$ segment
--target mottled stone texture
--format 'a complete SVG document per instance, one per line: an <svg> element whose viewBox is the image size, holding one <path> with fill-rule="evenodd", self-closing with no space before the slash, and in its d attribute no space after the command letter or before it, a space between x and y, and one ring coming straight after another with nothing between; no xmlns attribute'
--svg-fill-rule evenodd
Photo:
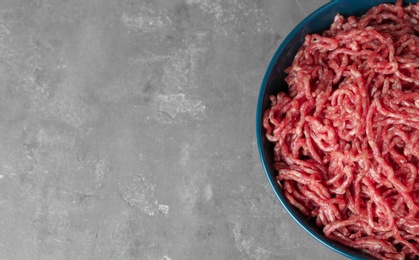
<svg viewBox="0 0 419 260"><path fill-rule="evenodd" d="M255 111L259 87L270 59L282 40L301 19L326 1L253 0L45 0L0 0L0 198L0 259L23 260L129 259L162 260L195 259L337 259L341 257L318 243L297 226L282 208L268 185L259 160L255 138Z"/></svg>

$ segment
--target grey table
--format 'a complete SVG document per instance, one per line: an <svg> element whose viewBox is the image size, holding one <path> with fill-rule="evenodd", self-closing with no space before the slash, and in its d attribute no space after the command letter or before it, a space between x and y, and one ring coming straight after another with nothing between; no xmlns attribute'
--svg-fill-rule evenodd
<svg viewBox="0 0 419 260"><path fill-rule="evenodd" d="M300 20L327 1L249 0L136 0L58 0L0 0L0 221L0 259L52 259L145 259L168 260L191 259L344 259L318 243L294 223L277 201L266 180L259 159L255 137L255 110L259 88L267 65L282 40Z"/></svg>

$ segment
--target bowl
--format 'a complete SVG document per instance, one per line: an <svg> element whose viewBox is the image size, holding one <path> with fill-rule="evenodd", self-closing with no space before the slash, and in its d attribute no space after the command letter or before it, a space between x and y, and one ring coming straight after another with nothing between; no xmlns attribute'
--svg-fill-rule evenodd
<svg viewBox="0 0 419 260"><path fill-rule="evenodd" d="M287 91L287 85L284 80L286 76L284 70L291 65L295 55L304 42L304 38L306 34L319 33L329 28L334 19L335 15L339 13L345 17L351 15L359 16L363 14L373 7L382 3L395 3L395 1L371 0L334 0L321 7L312 13L297 25L283 41L275 53L266 71L260 90L257 107L256 116L256 135L261 162L270 185L279 201L293 219L307 232L319 242L334 251L342 255L351 259L373 259L373 258L357 250L349 248L334 241L330 240L323 235L322 230L315 225L314 221L310 221L287 201L285 197L282 189L278 184L276 180L277 173L273 167L273 144L266 139L262 121L263 119L263 113L270 105L269 96L282 92ZM405 0L402 4L417 3L419 0Z"/></svg>

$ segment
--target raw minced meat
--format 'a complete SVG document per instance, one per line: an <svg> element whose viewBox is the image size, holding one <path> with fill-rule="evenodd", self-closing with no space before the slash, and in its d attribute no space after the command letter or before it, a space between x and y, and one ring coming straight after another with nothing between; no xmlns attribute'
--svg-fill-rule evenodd
<svg viewBox="0 0 419 260"><path fill-rule="evenodd" d="M374 7L360 17L344 17L338 14L329 29L320 34L307 35L291 66L286 71L289 90L270 97L271 107L265 111L263 122L267 139L274 143L274 166L278 173L277 179L280 183L289 202L310 218L314 218L317 225L322 228L326 237L362 251L379 259L410 259L419 256L419 31L419 3L403 6L400 0L393 4L382 4Z"/></svg>

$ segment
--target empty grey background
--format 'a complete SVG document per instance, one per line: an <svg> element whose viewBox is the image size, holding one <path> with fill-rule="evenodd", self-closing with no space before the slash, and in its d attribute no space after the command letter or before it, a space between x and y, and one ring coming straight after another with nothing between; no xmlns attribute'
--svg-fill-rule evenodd
<svg viewBox="0 0 419 260"><path fill-rule="evenodd" d="M344 259L320 244L298 227L279 204L265 178L259 159L255 137L255 112L258 92L266 68L277 47L295 25L311 12L328 1L282 0L136 0L38 0L0 0L0 259L70 259L145 259L168 260L191 259Z"/></svg>

